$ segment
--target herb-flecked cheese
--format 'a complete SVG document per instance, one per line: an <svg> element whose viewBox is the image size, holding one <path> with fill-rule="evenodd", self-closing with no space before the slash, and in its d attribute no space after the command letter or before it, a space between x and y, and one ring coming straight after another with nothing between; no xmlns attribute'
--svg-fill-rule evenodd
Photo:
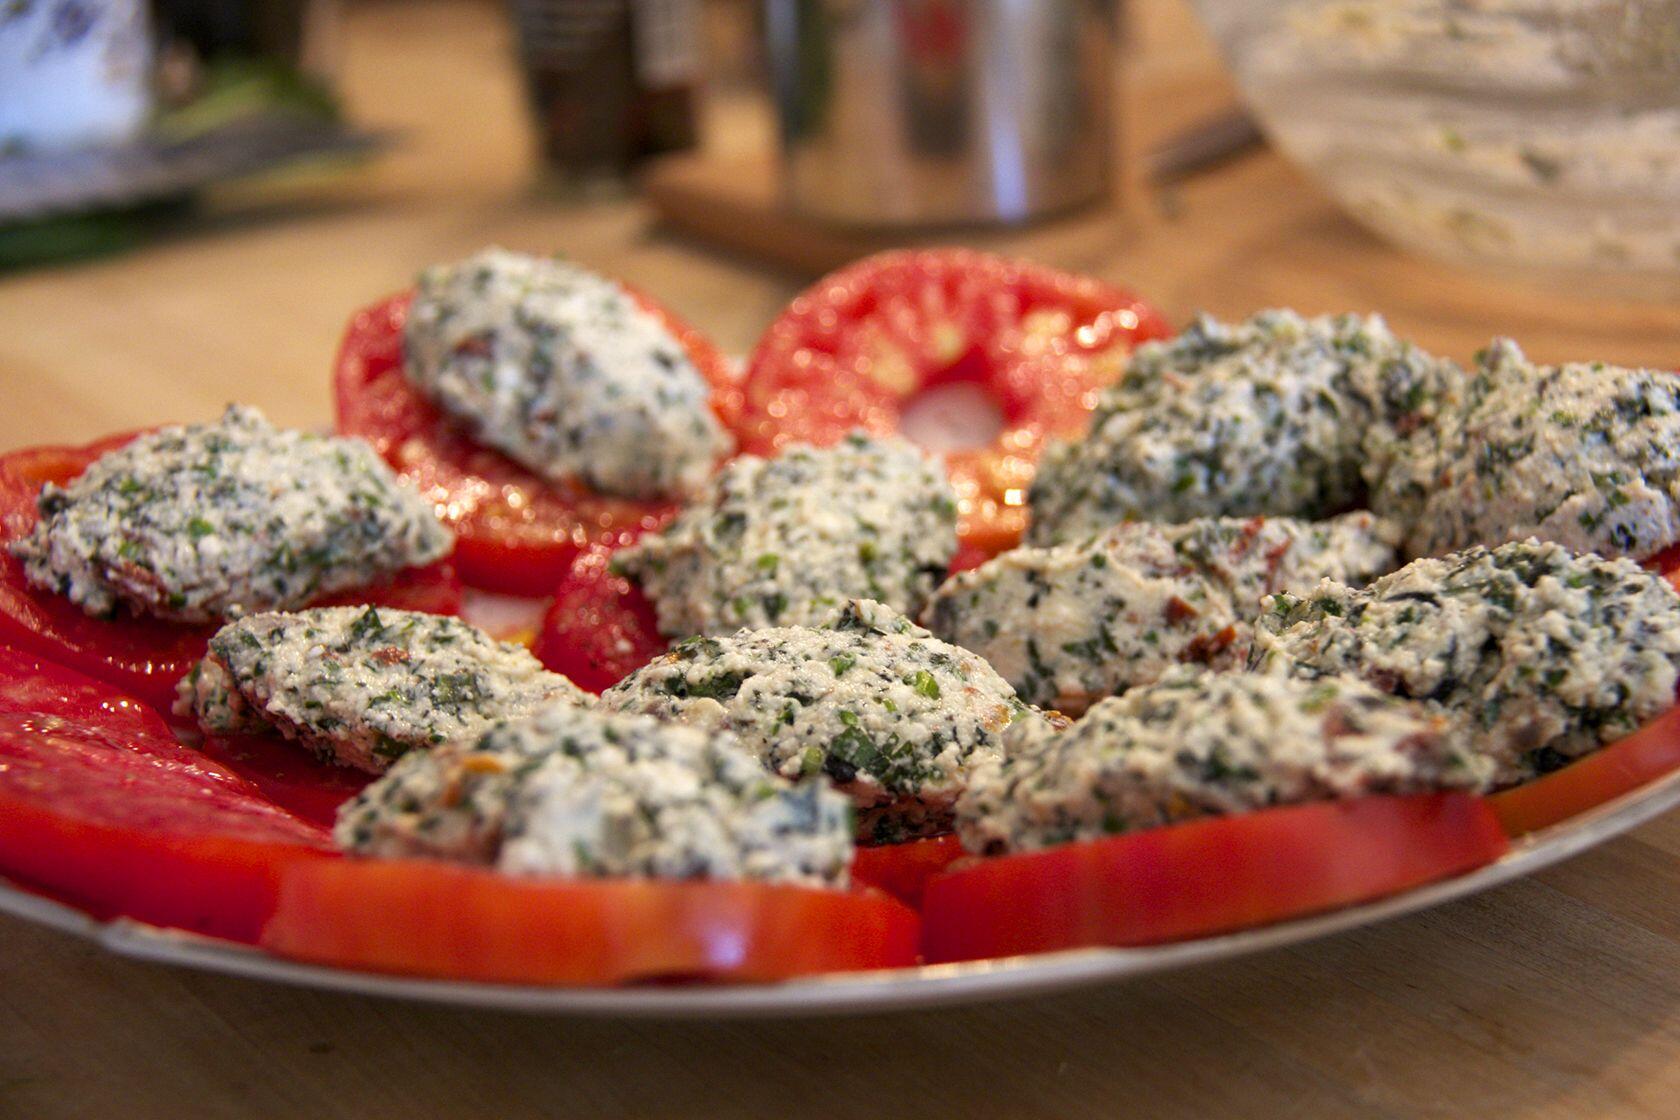
<svg viewBox="0 0 1680 1120"><path fill-rule="evenodd" d="M1076 714L1098 699L1153 680L1180 662L1232 668L1245 663L1252 632L1250 623L1264 595L1291 587L1309 588L1325 577L1360 583L1395 566L1398 528L1361 511L1317 523L1287 518L1202 518L1176 525L1126 521L1081 544L1019 548L955 576L940 588L924 616L935 635L980 654L1030 703Z"/></svg>
<svg viewBox="0 0 1680 1120"><path fill-rule="evenodd" d="M1327 580L1308 592L1271 597L1259 621L1253 663L1260 669L1304 676L1355 674L1397 695L1434 701L1466 718L1480 750L1494 760L1493 787L1510 786L1552 770L1633 730L1671 705L1680 669L1680 594L1660 576L1627 559L1606 559L1531 539L1416 561L1360 590Z"/></svg>
<svg viewBox="0 0 1680 1120"><path fill-rule="evenodd" d="M1499 339L1480 355L1462 407L1447 411L1440 423L1415 432L1373 496L1373 504L1410 523L1407 546L1413 555L1437 555L1475 545L1494 545L1531 536L1555 541L1577 551L1644 558L1680 541L1680 380L1672 372L1620 368L1593 362L1541 367L1528 361L1513 342Z"/></svg>
<svg viewBox="0 0 1680 1120"><path fill-rule="evenodd" d="M362 441L275 428L257 409L232 405L216 423L165 427L102 456L67 486L46 485L38 497L39 520L32 532L12 545L32 584L66 596L90 614L109 615L119 607L181 622L207 623L258 611L298 607L319 596L355 587L404 568L431 563L449 552L454 542L429 505Z"/></svg>
<svg viewBox="0 0 1680 1120"><path fill-rule="evenodd" d="M885 840L937 832L949 827L952 806L976 760L997 753L1002 730L1016 720L1041 721L1044 717L1019 702L1010 686L978 656L940 641L881 604L858 600L841 607L822 627L744 630L727 637L692 638L603 693L599 704L607 711L632 711L734 733L774 771L785 776L827 774L858 806L860 837Z"/></svg>
<svg viewBox="0 0 1680 1120"><path fill-rule="evenodd" d="M941 467L905 441L853 434L831 448L796 445L771 460L746 455L728 463L671 526L616 554L615 567L636 579L655 605L660 631L668 637L729 634L742 627L808 625L850 598L870 598L909 615L919 611L946 570L956 547L956 497Z"/></svg>
<svg viewBox="0 0 1680 1120"><path fill-rule="evenodd" d="M1031 850L1202 817L1239 813L1275 805L1477 786L1484 782L1490 764L1471 749L1465 729L1456 719L1430 705L1396 699L1355 678L1328 677L1312 681L1272 676L1178 670L1160 680L1098 703L1063 733L1025 724L1006 735L1004 757L982 763L957 808L957 827L965 849L986 855Z"/></svg>
<svg viewBox="0 0 1680 1120"><path fill-rule="evenodd" d="M209 654L179 685L178 713L192 716L207 733L276 731L329 761L378 774L406 752L475 737L497 722L521 718L547 703L562 701L588 707L594 698L561 675L547 671L523 646L500 642L456 618L384 608L334 607L250 616L224 626L209 642Z"/></svg>
<svg viewBox="0 0 1680 1120"><path fill-rule="evenodd" d="M1322 518L1357 506L1369 481L1384 474L1401 435L1425 423L1459 394L1463 372L1392 334L1379 316L1340 315L1307 319L1289 311L1266 311L1234 326L1201 317L1174 340L1145 344L1134 353L1122 378L1102 393L1087 437L1047 448L1029 495L1031 544L1077 541L1123 520L1185 521L1196 517L1270 515Z"/></svg>
<svg viewBox="0 0 1680 1120"><path fill-rule="evenodd" d="M672 332L618 283L572 264L493 249L457 263L432 267L421 274L405 331L405 371L413 383L481 442L556 481L579 480L605 493L636 497L692 493L732 444L710 408L711 388Z"/></svg>
<svg viewBox="0 0 1680 1120"><path fill-rule="evenodd" d="M491 865L511 874L532 876L742 879L837 887L846 885L853 849L850 802L819 778L796 782L769 773L732 737L637 716L604 714L562 703L542 708L526 719L498 725L476 740L410 754L340 810L334 838L351 853L387 857L422 856Z"/></svg>

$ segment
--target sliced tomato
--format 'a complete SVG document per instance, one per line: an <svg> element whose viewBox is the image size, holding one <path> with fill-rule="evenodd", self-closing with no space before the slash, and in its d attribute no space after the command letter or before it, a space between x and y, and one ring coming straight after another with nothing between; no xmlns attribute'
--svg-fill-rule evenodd
<svg viewBox="0 0 1680 1120"><path fill-rule="evenodd" d="M338 808L370 783L372 775L351 768L322 762L302 746L279 735L208 735L198 747L199 752L246 780L263 798L303 819L330 829L335 822Z"/></svg>
<svg viewBox="0 0 1680 1120"><path fill-rule="evenodd" d="M1044 441L1083 432L1100 388L1116 378L1137 343L1170 333L1159 313L1134 295L1089 278L963 249L946 248L880 253L827 276L798 297L767 330L751 355L742 391L742 450L768 455L793 442L830 444L855 427L886 434L897 430L905 405L924 390L956 383L976 383L990 396L1002 418L1002 430L990 445L945 456L960 502L959 534L988 556L1016 544L1026 524L1025 495Z"/></svg>
<svg viewBox="0 0 1680 1120"><path fill-rule="evenodd" d="M973 543L961 543L949 566L949 574L953 575L978 567L991 558L991 554L986 550Z"/></svg>
<svg viewBox="0 0 1680 1120"><path fill-rule="evenodd" d="M577 554L560 584L537 632L532 650L548 669L565 675L581 687L600 693L669 649L669 642L659 633L655 608L634 581L611 570L612 549L598 546ZM983 562L986 557L971 546L960 547L949 568L951 575Z"/></svg>
<svg viewBox="0 0 1680 1120"><path fill-rule="evenodd" d="M30 532L38 519L36 499L43 484L70 482L98 457L132 440L139 433L128 433L78 447L42 447L25 449L0 456L0 642L27 649L108 682L166 712L173 703L175 683L203 656L214 627L186 625L152 618L123 615L110 619L94 618L64 597L29 585L22 565L5 546ZM461 583L452 565L446 561L390 576L364 590L333 595L323 603L366 603L449 614L459 613L462 596Z"/></svg>
<svg viewBox="0 0 1680 1120"><path fill-rule="evenodd" d="M528 880L432 861L346 859L300 864L287 868L277 909L261 938L262 945L285 956L344 967L487 982L605 985L658 980L772 981L805 974L901 967L915 963L918 928L916 914L886 895L747 883Z"/></svg>
<svg viewBox="0 0 1680 1120"><path fill-rule="evenodd" d="M106 917L118 915L239 940L252 941L274 907L278 870L288 863L329 849L328 833L267 802L240 776L174 741L156 713L100 682L22 652L0 648L0 872Z"/></svg>
<svg viewBox="0 0 1680 1120"><path fill-rule="evenodd" d="M600 546L577 554L555 592L555 598L542 623L532 651L547 668L566 676L580 687L600 693L667 650L668 644L659 633L653 606L631 580L610 570L611 550Z"/></svg>
<svg viewBox="0 0 1680 1120"><path fill-rule="evenodd" d="M1680 573L1680 544L1675 544L1661 551L1644 561L1646 567L1663 574L1674 580Z"/></svg>
<svg viewBox="0 0 1680 1120"><path fill-rule="evenodd" d="M924 893L924 951L930 963L1041 952L1087 946L1134 946L1186 939L1252 927L1379 898L1473 869L1497 858L1508 848L1505 834L1482 798L1451 793L1304 804L1184 823L1111 838L979 861L930 880Z"/></svg>
<svg viewBox="0 0 1680 1120"><path fill-rule="evenodd" d="M69 722L84 723L130 739L162 741L174 745L173 736L161 715L149 706L98 681L26 651L0 645L0 714L29 715L56 717Z"/></svg>
<svg viewBox="0 0 1680 1120"><path fill-rule="evenodd" d="M914 907L920 907L927 881L945 870L965 854L960 842L954 834L908 841L904 843L861 847L856 852L851 870L854 881L861 885L877 888Z"/></svg>
<svg viewBox="0 0 1680 1120"><path fill-rule="evenodd" d="M383 577L357 588L323 597L312 606L372 605L410 611L453 616L461 614L465 589L452 560L442 560L426 566L407 569Z"/></svg>
<svg viewBox="0 0 1680 1120"><path fill-rule="evenodd" d="M1494 794L1487 800L1508 833L1515 837L1553 825L1613 799L1680 768L1680 706L1662 714L1627 737L1610 744L1554 772L1517 787Z"/></svg>
<svg viewBox="0 0 1680 1120"><path fill-rule="evenodd" d="M617 547L668 521L676 509L676 503L627 499L599 494L580 484L557 484L476 443L412 386L403 372L403 329L412 295L404 292L363 310L352 319L336 360L335 395L339 431L368 439L392 465L415 481L459 536L455 562L470 585L512 594L546 595L565 574L574 554L593 543ZM713 409L726 428L734 428L739 393L727 359L707 338L643 295L631 293L674 334L713 389Z"/></svg>

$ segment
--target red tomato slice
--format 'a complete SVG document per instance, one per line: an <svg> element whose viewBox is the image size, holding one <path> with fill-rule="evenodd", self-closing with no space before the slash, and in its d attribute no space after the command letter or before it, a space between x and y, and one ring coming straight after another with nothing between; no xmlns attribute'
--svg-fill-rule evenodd
<svg viewBox="0 0 1680 1120"><path fill-rule="evenodd" d="M610 570L612 550L601 545L578 554L558 587L533 643L533 652L546 667L566 676L581 687L599 693L668 650L669 644L658 630L655 608L633 581ZM951 574L979 565L986 557L970 545L960 547L950 566Z"/></svg>
<svg viewBox="0 0 1680 1120"><path fill-rule="evenodd" d="M1184 823L1112 838L980 861L930 880L924 896L924 951L930 963L1105 945L1143 945L1222 933L1363 902L1476 868L1497 858L1507 849L1507 839L1485 801L1471 795L1452 793L1304 804Z"/></svg>
<svg viewBox="0 0 1680 1120"><path fill-rule="evenodd" d="M1672 708L1629 735L1554 772L1487 798L1490 806L1510 835L1517 836L1545 828L1631 791L1680 767L1680 707Z"/></svg>
<svg viewBox="0 0 1680 1120"><path fill-rule="evenodd" d="M198 751L249 782L263 798L303 819L330 829L335 822L338 808L370 783L373 776L357 770L320 761L301 745L277 735L208 735L200 745Z"/></svg>
<svg viewBox="0 0 1680 1120"><path fill-rule="evenodd" d="M106 917L117 915L239 940L252 941L273 908L279 867L330 846L327 833L266 802L239 776L172 740L158 715L99 682L21 652L0 648L0 871Z"/></svg>
<svg viewBox="0 0 1680 1120"><path fill-rule="evenodd" d="M885 895L746 883L528 880L432 861L344 859L295 864L286 870L275 915L263 932L261 945L286 956L344 967L487 982L601 985L672 979L771 981L806 974L909 966L916 958L918 920L912 911Z"/></svg>
<svg viewBox="0 0 1680 1120"><path fill-rule="evenodd" d="M1680 573L1680 543L1661 551L1644 561L1644 565L1652 570L1660 572L1674 580Z"/></svg>
<svg viewBox="0 0 1680 1120"><path fill-rule="evenodd" d="M830 274L802 294L773 322L752 353L742 391L742 450L769 455L791 442L832 443L853 428L892 433L910 399L931 387L968 381L984 388L1002 414L1003 430L990 446L945 457L960 500L959 534L987 556L1017 543L1025 526L1024 496L1045 439L1078 435L1084 428L1100 387L1115 379L1135 344L1170 333L1162 316L1136 296L1095 280L968 250L945 248L882 253Z"/></svg>
<svg viewBox="0 0 1680 1120"><path fill-rule="evenodd" d="M412 293L402 293L362 310L352 319L336 360L335 391L338 430L368 439L392 465L412 479L436 504L440 515L458 534L455 562L470 585L513 594L545 596L564 575L575 553L593 543L617 547L671 519L676 503L626 499L598 494L581 485L560 485L540 477L497 452L478 446L411 385L403 372L403 329ZM712 342L648 298L632 291L640 303L664 322L713 388L713 408L726 428L734 428L738 391L727 360Z"/></svg>
<svg viewBox="0 0 1680 1120"><path fill-rule="evenodd" d="M369 604L401 610L453 616L460 615L464 600L464 585L451 559L446 559L426 566L408 569L382 577L369 584L319 599L311 606L360 605Z"/></svg>
<svg viewBox="0 0 1680 1120"><path fill-rule="evenodd" d="M0 714L51 716L70 722L82 722L131 739L160 741L174 746L174 738L162 717L154 709L97 681L28 652L0 645Z"/></svg>
<svg viewBox="0 0 1680 1120"><path fill-rule="evenodd" d="M25 578L23 566L4 546L30 532L37 521L36 499L43 483L63 484L75 478L98 457L132 440L137 433L127 433L80 447L44 447L24 449L0 456L0 641L27 649L107 682L166 712L173 705L175 684L202 656L215 627L187 625L143 617L93 618L62 596L32 588ZM460 612L462 587L452 565L446 561L392 575L362 591L337 594L322 603L367 603L450 614Z"/></svg>
<svg viewBox="0 0 1680 1120"><path fill-rule="evenodd" d="M893 844L861 847L856 852L851 870L854 881L861 885L877 888L914 907L920 907L928 880L947 869L952 863L964 856L964 851L956 835L946 835Z"/></svg>
<svg viewBox="0 0 1680 1120"><path fill-rule="evenodd" d="M961 543L949 566L949 574L953 575L978 567L991 558L991 553L971 542Z"/></svg>
<svg viewBox="0 0 1680 1120"><path fill-rule="evenodd" d="M566 676L581 687L598 693L666 651L669 645L658 631L654 608L635 584L610 570L611 549L597 547L578 554L555 592L555 598L545 617L533 647L534 654L548 669Z"/></svg>

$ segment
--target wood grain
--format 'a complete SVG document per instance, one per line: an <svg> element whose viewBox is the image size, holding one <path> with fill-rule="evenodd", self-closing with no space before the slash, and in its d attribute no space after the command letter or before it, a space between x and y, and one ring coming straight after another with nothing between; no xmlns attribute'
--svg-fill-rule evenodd
<svg viewBox="0 0 1680 1120"><path fill-rule="evenodd" d="M951 1011L786 1023L619 1023L474 1013L296 990L117 960L61 935L0 919L0 1118L393 1117L1186 1117L1674 1117L1680 1086L1680 818L1672 816L1534 879L1418 917L1237 963L1067 996ZM256 402L285 424L321 424L328 414L327 365L349 310L405 283L419 266L494 243L567 252L645 287L741 351L800 282L656 233L634 201L567 206L535 187L505 29L488 3L353 4L345 41L345 80L359 120L406 131L402 150L341 184L276 182L216 196L202 218L133 256L0 280L0 447L69 439L166 419L207 417L229 398ZM1379 309L1424 344L1463 357L1496 333L1511 333L1542 359L1589 357L1672 366L1680 356L1680 310L1541 289L1406 258L1361 232L1283 162L1266 154L1235 163L1094 230L1034 232L1030 245L1042 259L1136 285L1181 318L1199 307L1234 316L1271 304L1316 310ZM1144 125L1229 96L1175 3L1142 4L1140 63L1131 80Z"/></svg>

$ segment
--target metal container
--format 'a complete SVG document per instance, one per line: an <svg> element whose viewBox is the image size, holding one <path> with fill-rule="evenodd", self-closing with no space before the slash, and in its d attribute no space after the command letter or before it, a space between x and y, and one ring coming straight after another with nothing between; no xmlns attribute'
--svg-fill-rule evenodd
<svg viewBox="0 0 1680 1120"><path fill-rule="evenodd" d="M782 140L786 199L793 209L812 217L847 225L892 226L1017 222L1108 197L1112 161L1117 27L1116 0L766 0L768 40Z"/></svg>
<svg viewBox="0 0 1680 1120"><path fill-rule="evenodd" d="M522 65L544 155L561 181L577 187L623 189L634 166L649 156L692 147L696 140L695 94L699 75L699 9L695 0L511 0Z"/></svg>

